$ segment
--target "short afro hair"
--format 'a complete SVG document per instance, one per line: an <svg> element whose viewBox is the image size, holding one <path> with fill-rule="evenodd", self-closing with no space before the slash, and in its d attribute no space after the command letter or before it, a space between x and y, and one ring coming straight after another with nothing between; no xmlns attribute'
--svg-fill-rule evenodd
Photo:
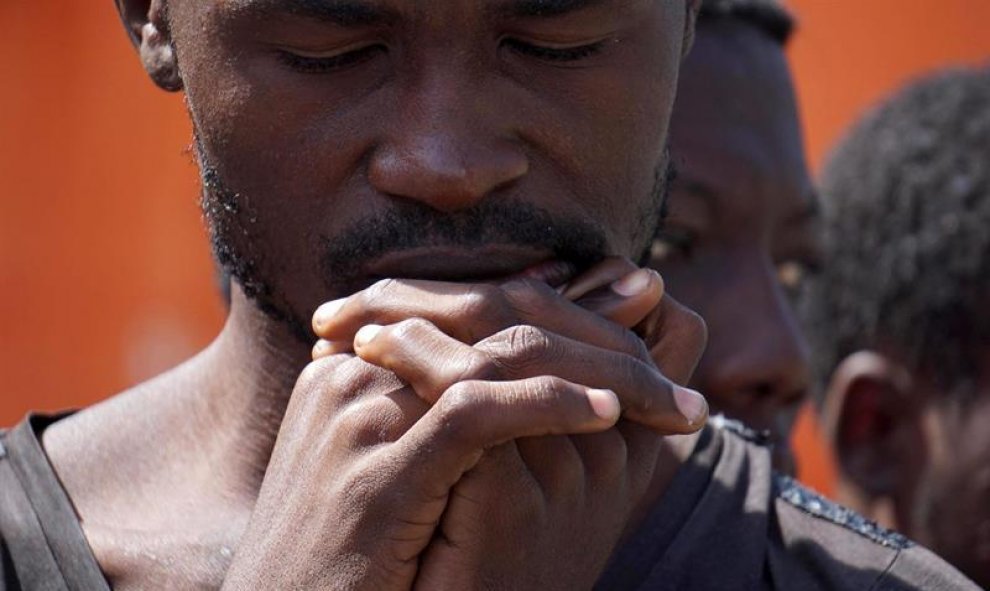
<svg viewBox="0 0 990 591"><path fill-rule="evenodd" d="M871 349L894 355L913 370L931 377L941 392L953 399L973 390L971 382L979 377L981 358L990 343L990 109L990 68L947 70L914 83L868 114L834 151L822 177L823 214L825 223L826 267L807 287L801 303L814 346L821 377L825 377L847 356L859 350Z"/></svg>
<svg viewBox="0 0 990 591"><path fill-rule="evenodd" d="M700 10L698 20L699 25L726 20L743 22L754 27L771 38L782 46L786 45L792 35L795 28L795 21L790 12L783 6L779 0L703 0Z"/></svg>

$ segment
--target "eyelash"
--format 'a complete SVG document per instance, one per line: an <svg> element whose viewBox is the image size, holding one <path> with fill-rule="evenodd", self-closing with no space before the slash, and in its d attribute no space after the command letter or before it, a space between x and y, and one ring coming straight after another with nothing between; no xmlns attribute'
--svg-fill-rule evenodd
<svg viewBox="0 0 990 591"><path fill-rule="evenodd" d="M289 51L279 50L279 57L288 66L298 71L306 73L325 73L340 70L360 63L369 59L378 53L386 51L386 47L379 45L372 45L331 57L321 58L303 56ZM605 40L581 46L564 48L555 48L531 44L515 39L505 39L502 44L518 53L550 62L572 62L587 58L599 53L605 45Z"/></svg>
<svg viewBox="0 0 990 591"><path fill-rule="evenodd" d="M604 48L606 41L604 40L589 44L575 47L559 48L548 47L529 43L516 39L509 38L503 40L502 44L515 52L549 62L572 62L587 58L597 54Z"/></svg>
<svg viewBox="0 0 990 591"><path fill-rule="evenodd" d="M283 50L278 51L280 60L293 69L305 73L325 73L340 70L364 62L378 53L387 51L383 45L371 45L330 57L321 58L304 56Z"/></svg>

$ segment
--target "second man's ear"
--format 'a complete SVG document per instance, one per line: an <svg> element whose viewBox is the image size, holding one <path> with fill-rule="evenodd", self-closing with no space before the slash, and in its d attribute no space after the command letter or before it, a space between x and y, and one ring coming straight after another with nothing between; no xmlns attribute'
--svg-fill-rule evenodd
<svg viewBox="0 0 990 591"><path fill-rule="evenodd" d="M167 0L117 0L117 6L122 20L134 45L138 50L143 66L153 81L162 89L173 92L182 90L183 84L179 69L169 22Z"/></svg>
<svg viewBox="0 0 990 591"><path fill-rule="evenodd" d="M823 421L826 434L831 439L843 477L866 499L895 501L909 490L925 459L925 445L919 417L922 404L914 390L913 377L902 366L877 353L864 351L846 358L834 372L829 384L823 409Z"/></svg>

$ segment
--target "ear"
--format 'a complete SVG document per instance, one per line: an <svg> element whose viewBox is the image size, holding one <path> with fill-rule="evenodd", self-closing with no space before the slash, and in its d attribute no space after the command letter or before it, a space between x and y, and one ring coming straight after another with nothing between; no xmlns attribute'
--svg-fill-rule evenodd
<svg viewBox="0 0 990 591"><path fill-rule="evenodd" d="M684 34L684 39L682 47L682 59L687 56L693 46L694 42L698 15L702 4L702 0L686 0L686 14Z"/></svg>
<svg viewBox="0 0 990 591"><path fill-rule="evenodd" d="M138 50L143 66L153 81L162 89L173 92L181 90L183 85L179 70L169 24L167 0L116 0L118 10L132 42Z"/></svg>
<svg viewBox="0 0 990 591"><path fill-rule="evenodd" d="M863 351L846 358L835 371L827 388L822 413L824 433L831 440L844 481L842 486L863 505L855 508L876 519L898 521L902 500L909 496L926 454L921 421L922 398L916 390L912 374L901 365L879 353ZM881 508L886 515L881 516L874 513ZM886 523L895 528L898 523Z"/></svg>

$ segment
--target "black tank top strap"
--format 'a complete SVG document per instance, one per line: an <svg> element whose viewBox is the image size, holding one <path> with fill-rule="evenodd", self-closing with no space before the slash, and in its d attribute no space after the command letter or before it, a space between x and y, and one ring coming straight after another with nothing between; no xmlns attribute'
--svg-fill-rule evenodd
<svg viewBox="0 0 990 591"><path fill-rule="evenodd" d="M109 586L102 574L83 533L77 514L42 448L39 437L46 427L66 415L52 416L29 415L19 426L0 436L0 535L9 557L3 577L17 580L17 587L7 583L7 589L86 591L109 591Z"/></svg>

